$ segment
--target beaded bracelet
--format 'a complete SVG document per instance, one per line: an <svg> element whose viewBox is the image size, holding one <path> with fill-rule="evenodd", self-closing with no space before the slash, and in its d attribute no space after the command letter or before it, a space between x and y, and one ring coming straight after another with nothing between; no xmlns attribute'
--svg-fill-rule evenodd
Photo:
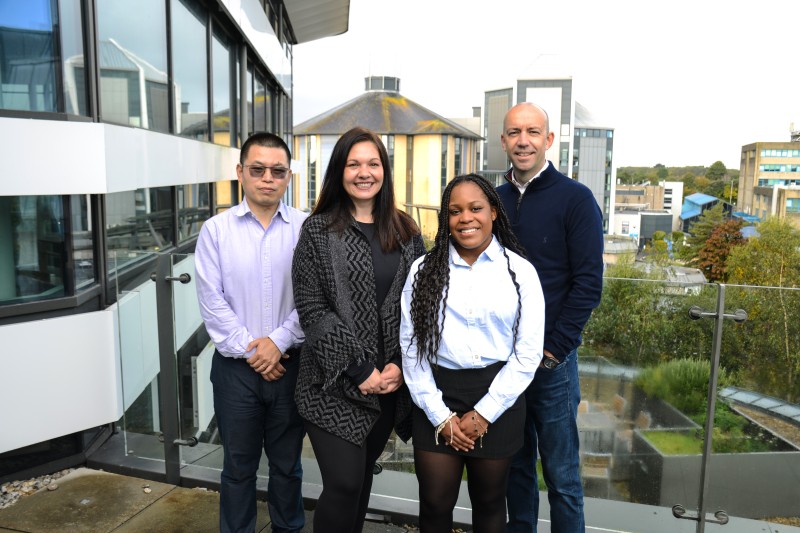
<svg viewBox="0 0 800 533"><path fill-rule="evenodd" d="M442 423L437 426L435 433L435 445L438 446L439 442L439 435L445 426L448 422L449 424L451 435L449 444L452 445L453 441L452 419L456 416L456 412L451 412L448 416Z"/></svg>
<svg viewBox="0 0 800 533"><path fill-rule="evenodd" d="M474 411L471 417L474 425L474 429L477 435L480 439L480 447L483 448L483 437L488 431L488 427L483 426L476 417L476 411ZM480 432L477 430L480 428Z"/></svg>

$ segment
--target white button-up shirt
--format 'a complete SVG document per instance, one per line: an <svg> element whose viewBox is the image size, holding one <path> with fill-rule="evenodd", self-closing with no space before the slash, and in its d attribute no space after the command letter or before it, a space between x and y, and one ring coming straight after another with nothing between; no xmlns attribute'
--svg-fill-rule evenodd
<svg viewBox="0 0 800 533"><path fill-rule="evenodd" d="M450 259L449 288L437 364L448 369L483 368L499 361L508 362L494 379L486 394L474 408L492 423L517 400L530 383L542 357L544 333L544 298L537 273L531 263L507 249L508 262L495 238L472 266L468 265L450 244ZM403 358L404 380L408 386L415 404L423 410L433 425L437 425L446 419L451 410L444 403L441 392L437 387L428 361L417 362L417 341L412 341L413 329L410 314L413 280L423 258L419 258L412 266L401 297L401 318L400 341ZM516 354L512 347L516 314L520 301L508 270L509 262L520 288L521 312L516 343ZM438 327L442 328L441 311Z"/></svg>

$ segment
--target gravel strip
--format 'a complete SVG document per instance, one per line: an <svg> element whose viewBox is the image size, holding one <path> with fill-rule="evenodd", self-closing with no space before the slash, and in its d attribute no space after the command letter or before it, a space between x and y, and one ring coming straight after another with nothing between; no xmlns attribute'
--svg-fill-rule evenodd
<svg viewBox="0 0 800 533"><path fill-rule="evenodd" d="M22 497L32 494L44 488L50 490L54 490L58 488L57 480L62 477L72 472L75 469L71 468L23 481L10 481L0 485L0 510L9 507Z"/></svg>

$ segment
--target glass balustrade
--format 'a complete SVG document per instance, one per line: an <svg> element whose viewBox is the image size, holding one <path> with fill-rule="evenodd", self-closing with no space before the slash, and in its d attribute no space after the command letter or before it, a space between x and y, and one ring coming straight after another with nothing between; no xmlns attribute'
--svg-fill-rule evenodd
<svg viewBox="0 0 800 533"><path fill-rule="evenodd" d="M721 509L731 516L758 519L797 519L800 487L796 480L800 469L800 290L676 283L644 277L605 277L602 301L587 324L579 354L581 397L578 416L582 481L586 497L662 507L669 513L676 504L695 516L701 504L703 473L708 490L702 503L710 519ZM156 283L140 278L118 288L122 378L126 412L121 422L129 455L159 460L165 457L160 437L158 332L166 320L172 321L180 440L197 445L180 447L182 473L214 478L222 468L222 452L214 416L210 369L214 349L200 318L194 283L194 258L192 254L171 255L173 315L169 317L156 317ZM373 501L417 500L417 484L413 468L413 447L392 435L379 462L381 471L373 484ZM721 303L727 316L722 320L711 454L705 466L703 451L710 374L714 357L716 322L713 315ZM318 491L321 479L309 442L303 451L305 492ZM156 253L132 257L127 253L120 263L127 266L152 260ZM266 486L266 458L262 458L258 486ZM470 508L466 486L457 506ZM748 313L745 322L733 320L737 308ZM189 276L188 284L177 281L183 273ZM680 527L695 527L675 518ZM689 317L691 308L703 316Z"/></svg>

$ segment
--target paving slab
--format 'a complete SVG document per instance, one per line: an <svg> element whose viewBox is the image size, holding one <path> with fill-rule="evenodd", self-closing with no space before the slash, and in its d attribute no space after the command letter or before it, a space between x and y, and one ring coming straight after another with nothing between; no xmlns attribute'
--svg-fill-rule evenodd
<svg viewBox="0 0 800 533"><path fill-rule="evenodd" d="M58 480L56 490L43 489L19 500L10 507L0 510L0 527L31 533L62 533L66 531L79 531L83 533L108 533L148 507L173 489L172 485L83 468L79 468Z"/></svg>

